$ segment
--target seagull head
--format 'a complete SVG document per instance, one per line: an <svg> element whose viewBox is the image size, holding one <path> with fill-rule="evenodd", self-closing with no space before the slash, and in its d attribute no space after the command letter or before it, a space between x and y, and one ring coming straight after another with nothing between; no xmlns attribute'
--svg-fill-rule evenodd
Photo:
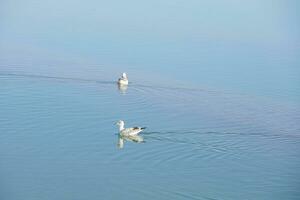
<svg viewBox="0 0 300 200"><path fill-rule="evenodd" d="M124 126L124 124L125 124L123 120L120 120L115 124L119 126Z"/></svg>
<svg viewBox="0 0 300 200"><path fill-rule="evenodd" d="M122 78L127 79L127 75L124 71L124 73L122 73Z"/></svg>

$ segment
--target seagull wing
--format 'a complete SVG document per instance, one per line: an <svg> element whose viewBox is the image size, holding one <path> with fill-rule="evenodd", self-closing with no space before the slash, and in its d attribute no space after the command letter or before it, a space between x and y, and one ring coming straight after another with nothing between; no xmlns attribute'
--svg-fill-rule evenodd
<svg viewBox="0 0 300 200"><path fill-rule="evenodd" d="M129 136L127 135L136 135L141 132L144 128L138 127L134 127L130 128L126 128L120 132L122 133L121 134Z"/></svg>

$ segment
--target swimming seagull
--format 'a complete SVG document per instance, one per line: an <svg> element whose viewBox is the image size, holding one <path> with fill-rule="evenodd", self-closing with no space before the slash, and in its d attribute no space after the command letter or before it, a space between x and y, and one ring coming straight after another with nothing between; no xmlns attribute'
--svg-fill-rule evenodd
<svg viewBox="0 0 300 200"><path fill-rule="evenodd" d="M140 127L124 128L124 126L125 124L123 120L120 120L115 124L119 126L119 134L122 136L135 136L139 134L139 133L145 129L147 128L145 127Z"/></svg>
<svg viewBox="0 0 300 200"><path fill-rule="evenodd" d="M118 84L123 85L128 85L128 81L127 74L124 72L121 77L121 78L118 79Z"/></svg>

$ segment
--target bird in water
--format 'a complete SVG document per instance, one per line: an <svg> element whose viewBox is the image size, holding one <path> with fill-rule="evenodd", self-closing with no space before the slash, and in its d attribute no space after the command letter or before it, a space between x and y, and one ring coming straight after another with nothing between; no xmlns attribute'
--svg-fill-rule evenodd
<svg viewBox="0 0 300 200"><path fill-rule="evenodd" d="M119 126L119 132L120 136L135 136L139 134L139 133L145 129L147 128L145 127L137 127L125 128L124 126L125 124L123 120L120 120L115 124Z"/></svg>
<svg viewBox="0 0 300 200"><path fill-rule="evenodd" d="M118 84L121 85L128 85L128 81L127 74L124 72L121 77L121 78L118 79Z"/></svg>

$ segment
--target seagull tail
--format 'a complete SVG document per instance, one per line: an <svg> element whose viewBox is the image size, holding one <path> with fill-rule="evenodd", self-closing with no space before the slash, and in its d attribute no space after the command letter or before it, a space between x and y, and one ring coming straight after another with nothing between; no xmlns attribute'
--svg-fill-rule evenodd
<svg viewBox="0 0 300 200"><path fill-rule="evenodd" d="M141 130L143 130L147 128L148 127L141 127Z"/></svg>

